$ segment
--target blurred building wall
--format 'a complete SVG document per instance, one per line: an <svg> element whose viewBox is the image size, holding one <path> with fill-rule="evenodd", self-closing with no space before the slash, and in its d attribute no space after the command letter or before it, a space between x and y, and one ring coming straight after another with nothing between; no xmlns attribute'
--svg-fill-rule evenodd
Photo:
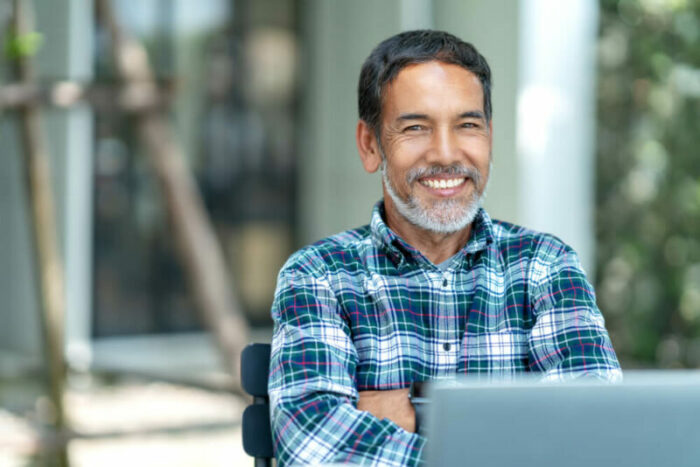
<svg viewBox="0 0 700 467"><path fill-rule="evenodd" d="M34 291L33 267L30 254L31 236L28 207L24 193L24 177L22 161L18 158L19 128L14 121L5 118L0 125L0 138L3 155L0 159L0 223L0 295L0 319L3 323L0 327L0 350L19 352L37 358L39 354L39 344L37 302Z"/></svg>

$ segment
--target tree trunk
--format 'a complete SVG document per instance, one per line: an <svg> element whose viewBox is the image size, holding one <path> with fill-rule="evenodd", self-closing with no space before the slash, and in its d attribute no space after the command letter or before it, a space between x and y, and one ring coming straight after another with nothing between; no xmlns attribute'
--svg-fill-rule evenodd
<svg viewBox="0 0 700 467"><path fill-rule="evenodd" d="M31 207L32 229L37 276L42 331L49 376L48 380L52 412L52 422L57 432L59 441L56 459L59 466L69 466L66 442L66 423L63 400L65 376L65 367L63 338L65 301L63 267L59 247L58 232L55 215L48 153L40 118L40 111L38 103L24 105L19 111L24 154L27 196ZM26 10L22 0L15 0L13 14L13 36L18 37L31 31L29 15L33 12ZM19 80L28 85L34 84L35 79L31 56L17 55L15 65Z"/></svg>
<svg viewBox="0 0 700 467"><path fill-rule="evenodd" d="M152 108L135 113L138 134L159 182L167 208L179 257L185 271L198 308L205 324L214 336L232 378L234 391L241 393L239 373L240 354L247 342L248 326L232 290L223 254L206 211L195 181L185 161L185 156L172 131L164 111ZM143 46L124 35L116 20L109 0L97 0L98 18L111 36L113 61L126 88L125 93L142 91L153 94L156 86L146 52Z"/></svg>

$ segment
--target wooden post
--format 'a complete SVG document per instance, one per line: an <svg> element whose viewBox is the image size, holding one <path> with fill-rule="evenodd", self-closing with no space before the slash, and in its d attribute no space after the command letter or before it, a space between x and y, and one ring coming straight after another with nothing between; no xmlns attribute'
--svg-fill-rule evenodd
<svg viewBox="0 0 700 467"><path fill-rule="evenodd" d="M59 247L58 232L56 223L47 146L41 124L39 104L28 103L19 110L24 151L25 171L27 194L31 208L32 228L34 243L34 254L39 287L38 293L41 312L41 323L49 376L49 388L53 414L53 423L59 438L57 461L59 466L69 466L66 441L66 423L63 400L65 376L65 367L63 339L65 298L63 267ZM31 32L30 19L31 11L24 5L22 0L14 0L14 5L12 27L15 39ZM17 54L15 62L15 68L19 79L26 84L34 84L35 78L31 55Z"/></svg>

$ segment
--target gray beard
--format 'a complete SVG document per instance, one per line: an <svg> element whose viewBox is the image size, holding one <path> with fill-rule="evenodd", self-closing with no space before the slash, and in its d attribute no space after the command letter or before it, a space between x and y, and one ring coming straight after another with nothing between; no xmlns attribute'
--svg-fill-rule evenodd
<svg viewBox="0 0 700 467"><path fill-rule="evenodd" d="M481 174L474 169L455 167L444 168L436 167L428 169L413 169L407 175L407 181L409 186L419 178L428 175L435 175L439 173L461 174L467 176L476 186L469 202L465 206L454 199L450 199L434 202L431 208L424 208L415 197L410 194L406 200L401 199L396 192L387 174L386 165L386 158L383 158L381 169L383 182L386 190L400 214L409 222L415 226L424 230L437 233L448 234L462 230L472 223L482 205L486 192L485 186L480 195L478 190L482 185Z"/></svg>

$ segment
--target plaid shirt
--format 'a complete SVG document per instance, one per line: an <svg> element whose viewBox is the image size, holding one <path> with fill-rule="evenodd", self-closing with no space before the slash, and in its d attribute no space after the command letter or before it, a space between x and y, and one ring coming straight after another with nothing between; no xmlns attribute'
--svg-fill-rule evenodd
<svg viewBox="0 0 700 467"><path fill-rule="evenodd" d="M366 465L414 465L419 463L426 438L402 429L388 419L379 420L368 412L357 411L358 391L405 388L411 383L466 373L492 378L511 378L521 372L542 372L545 379L565 379L587 374L612 381L622 375L593 293L574 251L557 238L491 219L482 209L476 217L468 243L444 268L437 266L391 231L383 221L383 202L374 207L371 224L327 238L292 255L279 274L272 312L275 326L272 347L269 387L274 444L279 464L349 462Z"/></svg>

